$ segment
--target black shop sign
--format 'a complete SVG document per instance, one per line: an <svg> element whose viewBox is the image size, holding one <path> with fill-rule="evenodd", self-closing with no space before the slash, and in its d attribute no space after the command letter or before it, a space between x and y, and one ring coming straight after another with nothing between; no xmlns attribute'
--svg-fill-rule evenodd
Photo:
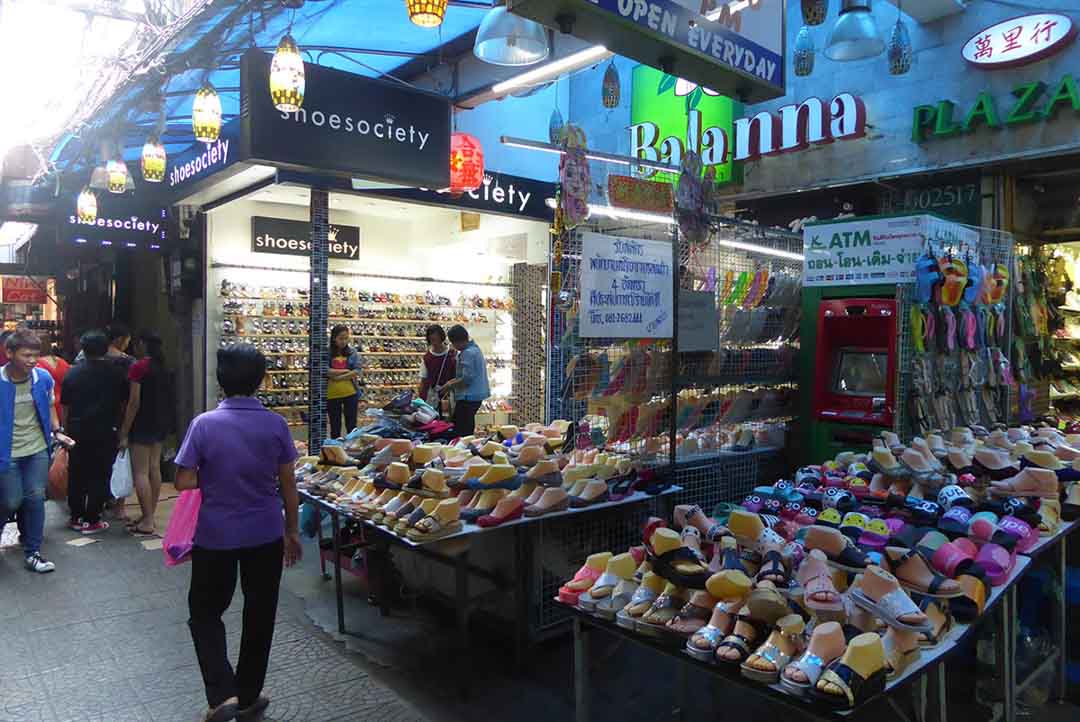
<svg viewBox="0 0 1080 722"><path fill-rule="evenodd" d="M257 216L252 218L251 252L268 253L283 255L310 256L312 246L310 238L311 225L307 222ZM328 257L333 259L358 260L361 240L359 227L330 224L328 235Z"/></svg>
<svg viewBox="0 0 1080 722"><path fill-rule="evenodd" d="M553 210L547 205L546 200L555 196L555 184L498 172L485 173L482 185L475 190L458 194L421 188L364 190L365 195L414 201L430 204L446 205L489 213L494 213L549 222L553 219Z"/></svg>
<svg viewBox="0 0 1080 722"><path fill-rule="evenodd" d="M441 188L449 186L450 100L441 96L334 69L305 63L305 95L302 108L293 114L275 110L268 92L270 56L252 49L241 60L241 135L245 158L291 168L341 174L408 186Z"/></svg>

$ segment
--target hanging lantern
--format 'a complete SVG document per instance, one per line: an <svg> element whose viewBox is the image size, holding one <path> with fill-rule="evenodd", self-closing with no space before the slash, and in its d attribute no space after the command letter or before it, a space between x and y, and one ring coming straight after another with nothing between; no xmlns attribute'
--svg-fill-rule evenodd
<svg viewBox="0 0 1080 722"><path fill-rule="evenodd" d="M192 116L193 129L196 140L209 144L214 142L219 138L222 115L220 98L213 86L207 83L196 93L193 105Z"/></svg>
<svg viewBox="0 0 1080 722"><path fill-rule="evenodd" d="M796 38L793 55L794 72L796 76L803 77L809 76L812 72L814 67L816 49L808 26L803 26L798 33Z"/></svg>
<svg viewBox="0 0 1080 722"><path fill-rule="evenodd" d="M801 0L801 8L804 25L811 26L816 26L821 24L825 21L828 11L828 0Z"/></svg>
<svg viewBox="0 0 1080 722"><path fill-rule="evenodd" d="M911 69L913 61L913 49L910 35L902 19L898 16L897 22L893 29L886 46L886 52L889 68L889 74L894 75L904 75Z"/></svg>
<svg viewBox="0 0 1080 722"><path fill-rule="evenodd" d="M84 187L77 197L77 214L78 220L82 223L92 224L97 220L97 198L94 192L88 187Z"/></svg>
<svg viewBox="0 0 1080 722"><path fill-rule="evenodd" d="M107 187L110 193L121 194L125 192L128 180L128 170L125 162L121 159L109 160L106 165L107 181Z"/></svg>
<svg viewBox="0 0 1080 722"><path fill-rule="evenodd" d="M604 74L602 84L602 102L604 107L608 109L612 109L618 106L620 99L620 78L617 70L612 60Z"/></svg>
<svg viewBox="0 0 1080 722"><path fill-rule="evenodd" d="M415 24L422 27L436 27L442 24L448 2L448 0L405 0L410 20Z"/></svg>
<svg viewBox="0 0 1080 722"><path fill-rule="evenodd" d="M165 149L157 136L150 136L143 147L141 158L141 170L144 181L156 183L161 182L165 175L167 158Z"/></svg>
<svg viewBox="0 0 1080 722"><path fill-rule="evenodd" d="M303 103L305 88L305 73L303 60L299 50L291 35L287 34L279 42L271 63L269 83L272 102L278 111L289 113L298 111Z"/></svg>
<svg viewBox="0 0 1080 722"><path fill-rule="evenodd" d="M470 134L455 131L451 136L450 165L450 186L449 191L453 194L459 194L476 190L482 184L484 172L483 150L479 140Z"/></svg>
<svg viewBox="0 0 1080 722"><path fill-rule="evenodd" d="M549 139L551 143L556 144L561 142L562 133L564 125L564 119L557 107L553 109L549 122Z"/></svg>

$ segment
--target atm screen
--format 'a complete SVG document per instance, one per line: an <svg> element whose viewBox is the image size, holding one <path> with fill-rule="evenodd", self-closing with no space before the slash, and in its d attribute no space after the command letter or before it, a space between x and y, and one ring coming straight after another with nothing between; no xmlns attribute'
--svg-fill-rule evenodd
<svg viewBox="0 0 1080 722"><path fill-rule="evenodd" d="M886 393L887 382L888 354L884 351L875 351L840 349L838 353L838 362L835 367L831 392L838 394L857 396L884 397Z"/></svg>

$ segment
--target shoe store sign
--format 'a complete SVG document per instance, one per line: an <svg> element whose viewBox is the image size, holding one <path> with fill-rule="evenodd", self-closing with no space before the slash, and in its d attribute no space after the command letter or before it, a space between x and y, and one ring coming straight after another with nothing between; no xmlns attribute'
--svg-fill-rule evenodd
<svg viewBox="0 0 1080 722"><path fill-rule="evenodd" d="M891 217L867 217L841 221L809 224L804 228L804 286L829 286L909 283L915 281L915 263L929 243L938 249L959 248L963 243L973 248L979 241L978 231L929 215L910 215Z"/></svg>
<svg viewBox="0 0 1080 722"><path fill-rule="evenodd" d="M1010 98L1000 104L989 90L982 91L970 105L965 108L950 100L941 100L935 104L919 105L914 108L912 124L912 141L918 143L972 133L983 127L993 130L1050 121L1061 115L1072 117L1074 124L1080 117L1080 92L1073 74L1066 74L1051 84L1040 81L1026 82L1013 88Z"/></svg>
<svg viewBox="0 0 1080 722"><path fill-rule="evenodd" d="M580 273L580 336L586 338L672 338L673 312L672 243L653 241L586 232L582 234L583 245Z"/></svg>
<svg viewBox="0 0 1080 722"><path fill-rule="evenodd" d="M311 224L307 222L257 216L252 218L251 252L282 255L310 256L312 248L310 237ZM361 235L359 227L331 224L328 234L328 258L358 261L361 242Z"/></svg>
<svg viewBox="0 0 1080 722"><path fill-rule="evenodd" d="M1068 16L1056 13L1035 13L1003 21L979 31L966 42L962 49L962 56L969 64L986 69L1010 68L1038 61L1058 52L1075 40L1077 33L1076 25Z"/></svg>
<svg viewBox="0 0 1080 722"><path fill-rule="evenodd" d="M414 187L440 188L449 187L450 101L446 97L342 71L305 63L306 92L302 108L293 114L275 110L268 89L270 56L252 49L241 60L242 151L241 156L250 160L300 170L339 174Z"/></svg>

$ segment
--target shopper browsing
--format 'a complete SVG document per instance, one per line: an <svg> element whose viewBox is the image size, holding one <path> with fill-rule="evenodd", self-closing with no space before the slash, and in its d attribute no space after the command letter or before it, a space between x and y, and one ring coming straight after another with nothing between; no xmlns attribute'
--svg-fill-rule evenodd
<svg viewBox="0 0 1080 722"><path fill-rule="evenodd" d="M55 405L58 416L61 417L62 395L62 383L71 366L61 355L60 347L56 344L51 344L48 353L39 357L39 364L52 376L54 383Z"/></svg>
<svg viewBox="0 0 1080 722"><path fill-rule="evenodd" d="M298 522L298 499L293 464L297 456L286 421L253 398L265 375L266 359L255 347L245 344L217 351L217 379L226 397L215 410L201 414L192 422L177 457L177 489L201 489L202 501L194 540L189 598L189 625L210 707L203 720L259 720L270 702L262 694L272 641L283 565L292 566L301 556ZM243 626L239 659L235 672L227 659L226 632L221 617L231 603L239 569L244 597Z"/></svg>
<svg viewBox="0 0 1080 722"><path fill-rule="evenodd" d="M469 436L475 433L475 417L483 401L488 398L490 392L485 359L477 344L471 340L465 328L460 325L454 325L449 329L448 336L451 343L458 353L456 361L456 376L441 387L440 395L445 396L450 390L454 392L456 401L453 414L454 432L459 436Z"/></svg>
<svg viewBox="0 0 1080 722"><path fill-rule="evenodd" d="M56 566L41 554L45 517L45 489L49 465L49 450L53 440L66 444L73 443L60 426L53 403L53 381L50 375L36 367L41 343L30 331L18 330L7 338L5 345L9 360L0 370L0 520L6 520L12 512L18 512L19 530L27 569L40 573L53 572Z"/></svg>
<svg viewBox="0 0 1080 722"><path fill-rule="evenodd" d="M64 426L77 443L70 451L68 493L70 515L69 528L87 534L109 529L109 524L100 518L109 494L109 483L117 446L117 435L128 394L128 382L123 370L116 364L104 358L109 344L105 333L99 330L89 330L80 337L80 344L84 353L84 361L74 366L64 379L62 396Z"/></svg>
<svg viewBox="0 0 1080 722"><path fill-rule="evenodd" d="M331 330L327 393L327 414L329 418L332 439L342 437L342 415L345 420L345 434L356 428L359 384L362 363L361 356L349 346L350 334L348 327L336 324Z"/></svg>
<svg viewBox="0 0 1080 722"><path fill-rule="evenodd" d="M438 411L440 407L439 392L442 386L455 377L456 373L456 351L452 350L447 342L447 336L445 331L438 323L427 327L425 336L429 348L423 357L423 361L420 370L420 383L417 395Z"/></svg>
<svg viewBox="0 0 1080 722"><path fill-rule="evenodd" d="M145 331L140 334L138 344L142 357L130 366L127 376L129 383L129 396L120 433L119 446L123 449L130 449L133 480L141 511L141 518L129 524L129 529L135 536L155 534L155 515L161 488L161 466L162 444L171 426L172 408L170 401L170 376L166 364L161 339L155 332Z"/></svg>

